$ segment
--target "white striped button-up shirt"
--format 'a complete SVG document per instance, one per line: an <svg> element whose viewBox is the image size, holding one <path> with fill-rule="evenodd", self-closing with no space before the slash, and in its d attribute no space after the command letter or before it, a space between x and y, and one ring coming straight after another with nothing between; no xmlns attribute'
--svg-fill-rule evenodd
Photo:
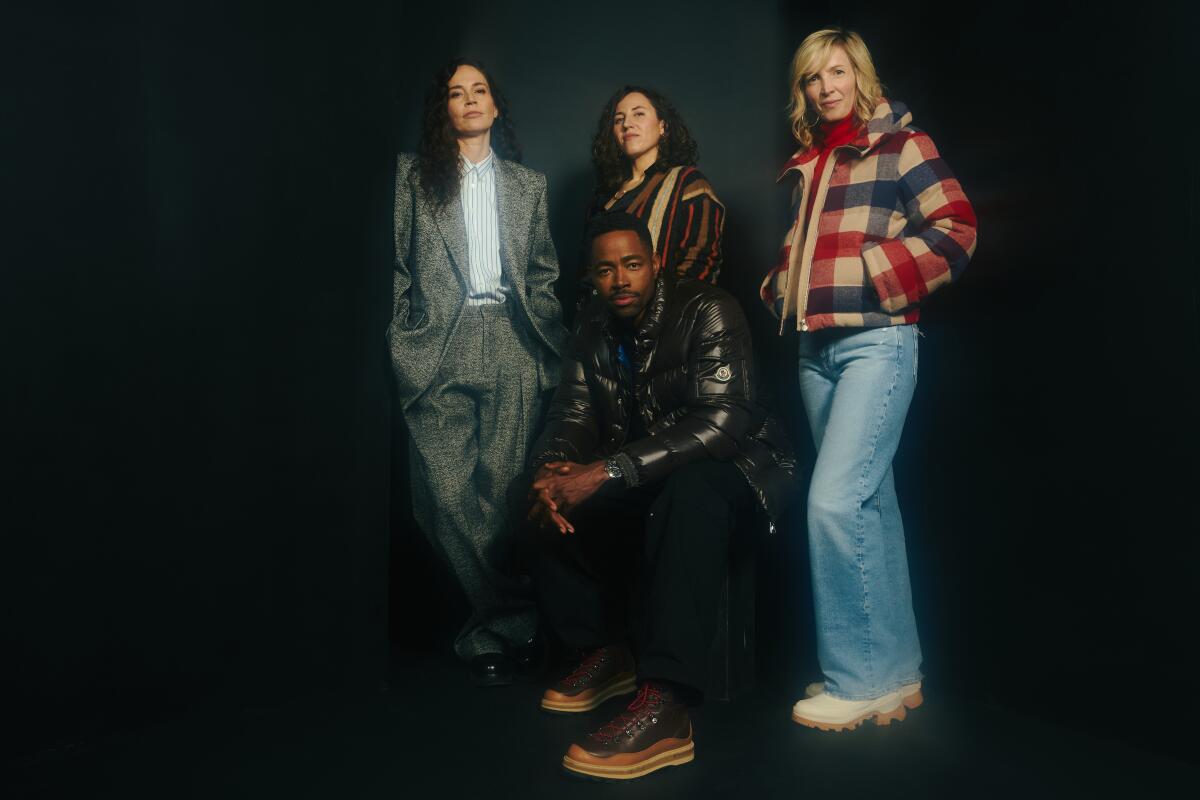
<svg viewBox="0 0 1200 800"><path fill-rule="evenodd" d="M495 153L491 151L481 163L474 164L460 154L463 166L460 191L468 246L468 306L503 302L510 288L506 285L501 268L495 176Z"/></svg>

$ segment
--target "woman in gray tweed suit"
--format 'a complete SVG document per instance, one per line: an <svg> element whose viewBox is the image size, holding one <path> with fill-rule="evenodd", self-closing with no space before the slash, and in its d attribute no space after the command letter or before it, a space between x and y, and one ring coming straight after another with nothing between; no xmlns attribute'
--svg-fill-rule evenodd
<svg viewBox="0 0 1200 800"><path fill-rule="evenodd" d="M527 644L537 631L533 603L510 572L509 518L505 492L520 472L537 422L541 393L557 384L558 361L566 336L554 287L559 267L548 227L546 177L516 163L520 156L504 99L481 63L459 58L439 70L427 95L422 138L417 156L400 154L395 189L395 231L394 312L388 335L400 402L409 431L414 517L452 568L469 601L472 614L455 641L455 649L482 684L507 683L511 678L508 652Z"/></svg>

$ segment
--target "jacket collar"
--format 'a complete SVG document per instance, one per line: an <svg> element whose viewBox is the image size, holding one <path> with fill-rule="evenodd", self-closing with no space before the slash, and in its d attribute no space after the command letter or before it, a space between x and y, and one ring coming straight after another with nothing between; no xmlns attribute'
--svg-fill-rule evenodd
<svg viewBox="0 0 1200 800"><path fill-rule="evenodd" d="M912 114L902 102L883 98L879 102L871 119L859 131L857 136L848 144L836 149L849 149L855 151L855 155L860 158L866 156L888 138L911 125ZM814 146L794 153L785 165L776 182L783 180L790 172L810 163L820 155L820 150Z"/></svg>
<svg viewBox="0 0 1200 800"><path fill-rule="evenodd" d="M650 300L645 316L633 336L634 344L640 354L648 351L654 344L662 329L670 299L674 293L675 280L666 278L666 270L661 268L656 280L653 295ZM600 312L601 324L606 336L611 337L615 336L611 316L606 307L600 301Z"/></svg>
<svg viewBox="0 0 1200 800"><path fill-rule="evenodd" d="M656 279L653 298L652 297L645 316L635 335L635 341L639 351L647 349L657 338L662 328L669 297L674 286L674 280L667 280L665 276L666 268L660 267L659 273Z"/></svg>

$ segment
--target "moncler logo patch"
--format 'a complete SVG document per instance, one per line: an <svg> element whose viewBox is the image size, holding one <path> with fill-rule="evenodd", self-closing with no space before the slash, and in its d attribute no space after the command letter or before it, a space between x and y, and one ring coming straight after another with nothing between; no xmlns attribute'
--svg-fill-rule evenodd
<svg viewBox="0 0 1200 800"><path fill-rule="evenodd" d="M731 369L728 365L721 365L715 372L714 376L717 381L723 382L727 382L731 380L733 376L733 373Z"/></svg>

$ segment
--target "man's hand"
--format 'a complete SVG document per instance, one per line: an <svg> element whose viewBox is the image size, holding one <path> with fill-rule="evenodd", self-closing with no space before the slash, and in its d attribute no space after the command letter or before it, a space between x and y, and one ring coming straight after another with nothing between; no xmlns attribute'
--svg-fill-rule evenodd
<svg viewBox="0 0 1200 800"><path fill-rule="evenodd" d="M573 462L564 462L552 461L541 465L537 470L534 476L535 482L554 475L564 475L569 473Z"/></svg>
<svg viewBox="0 0 1200 800"><path fill-rule="evenodd" d="M541 527L552 524L559 528L560 534L574 533L574 528L566 518L558 512L558 507L548 491L530 487L529 496L532 505L526 517L527 521L536 522ZM569 462L550 462L539 467L534 476L535 483L555 475L564 475L570 472Z"/></svg>
<svg viewBox="0 0 1200 800"><path fill-rule="evenodd" d="M550 499L548 494L543 491L537 495L530 510L527 515L527 520L537 523L539 527L544 527L548 524L553 524L558 528L561 534L575 533L573 525L557 511L557 505Z"/></svg>
<svg viewBox="0 0 1200 800"><path fill-rule="evenodd" d="M548 462L540 469L532 484L531 490L544 504L547 499L555 505L554 512L560 514L565 514L592 496L609 478L604 469L604 461L598 460L586 465L569 462Z"/></svg>

